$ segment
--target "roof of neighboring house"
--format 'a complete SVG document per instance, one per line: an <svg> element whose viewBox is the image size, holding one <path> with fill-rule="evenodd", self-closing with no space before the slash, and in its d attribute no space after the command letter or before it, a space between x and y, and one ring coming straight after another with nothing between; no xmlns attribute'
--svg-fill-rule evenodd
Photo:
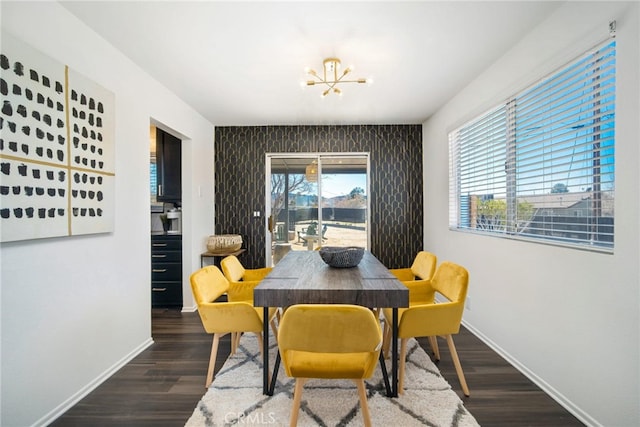
<svg viewBox="0 0 640 427"><path fill-rule="evenodd" d="M531 204L535 209L552 208L569 208L582 201L590 198L592 192L584 192L574 193L568 192L566 193L552 193L537 195L524 196L518 197L519 201Z"/></svg>
<svg viewBox="0 0 640 427"><path fill-rule="evenodd" d="M517 199L521 202L530 203L534 209L564 209L571 208L584 201L591 201L594 192L580 192L574 193L568 192L566 193L552 193L537 195L521 196ZM613 199L609 192L603 191L601 193L602 213L613 213Z"/></svg>

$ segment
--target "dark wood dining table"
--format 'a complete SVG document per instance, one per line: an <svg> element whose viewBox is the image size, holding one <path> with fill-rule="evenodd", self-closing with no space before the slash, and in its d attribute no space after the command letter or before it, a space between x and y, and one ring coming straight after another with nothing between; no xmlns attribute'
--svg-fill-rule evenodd
<svg viewBox="0 0 640 427"><path fill-rule="evenodd" d="M318 251L290 251L254 289L254 306L264 307L264 323L263 330L264 349L269 349L269 330L268 307L286 307L297 304L351 304L374 308L391 308L393 313L392 338L392 362L391 387L387 386L387 394L392 397L397 397L397 371L398 367L397 321L398 307L409 307L409 291L370 251L365 251L362 260L355 268L333 268L324 263ZM271 385L269 383L269 350L263 352L263 393L272 396L279 363L278 356ZM381 353L381 366L386 383L386 367Z"/></svg>

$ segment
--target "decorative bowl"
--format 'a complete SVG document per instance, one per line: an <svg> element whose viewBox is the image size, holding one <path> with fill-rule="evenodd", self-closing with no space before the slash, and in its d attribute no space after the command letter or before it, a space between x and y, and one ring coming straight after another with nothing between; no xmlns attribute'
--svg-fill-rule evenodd
<svg viewBox="0 0 640 427"><path fill-rule="evenodd" d="M360 247L334 247L329 246L325 247L322 247L319 251L320 256L325 263L331 267L338 268L349 268L357 266L362 259L364 252L364 248Z"/></svg>
<svg viewBox="0 0 640 427"><path fill-rule="evenodd" d="M213 253L227 253L236 251L240 249L242 245L242 236L235 234L224 234L220 235L213 235L209 236L206 245L208 252Z"/></svg>

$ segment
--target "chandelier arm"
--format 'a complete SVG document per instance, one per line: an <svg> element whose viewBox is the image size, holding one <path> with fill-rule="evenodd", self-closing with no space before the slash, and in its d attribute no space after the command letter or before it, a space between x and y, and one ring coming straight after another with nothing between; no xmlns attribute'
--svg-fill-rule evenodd
<svg viewBox="0 0 640 427"><path fill-rule="evenodd" d="M346 80L326 81L322 81L322 83L329 85L335 85L339 83L366 83L366 79L360 79L356 80Z"/></svg>
<svg viewBox="0 0 640 427"><path fill-rule="evenodd" d="M342 79L347 76L350 72L351 71L346 71L340 76L341 77L337 79L337 83L338 82L344 81ZM343 82L348 82L346 81L345 81Z"/></svg>

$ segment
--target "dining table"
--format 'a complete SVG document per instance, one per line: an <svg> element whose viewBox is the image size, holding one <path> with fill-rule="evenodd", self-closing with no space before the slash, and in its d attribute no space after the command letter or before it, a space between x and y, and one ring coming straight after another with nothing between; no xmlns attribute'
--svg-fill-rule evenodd
<svg viewBox="0 0 640 427"><path fill-rule="evenodd" d="M284 308L297 304L348 304L359 305L371 308L392 308L391 386L389 386L384 357L381 352L380 361L388 397L398 397L398 322L398 308L409 307L409 291L370 251L365 250L361 261L355 267L341 268L330 267L322 260L319 251L290 251L274 266L272 270L254 289L254 306L264 308L263 329L263 394L273 395L279 364L279 351L277 355L273 377L270 382L269 373L269 320L268 311L270 307Z"/></svg>

